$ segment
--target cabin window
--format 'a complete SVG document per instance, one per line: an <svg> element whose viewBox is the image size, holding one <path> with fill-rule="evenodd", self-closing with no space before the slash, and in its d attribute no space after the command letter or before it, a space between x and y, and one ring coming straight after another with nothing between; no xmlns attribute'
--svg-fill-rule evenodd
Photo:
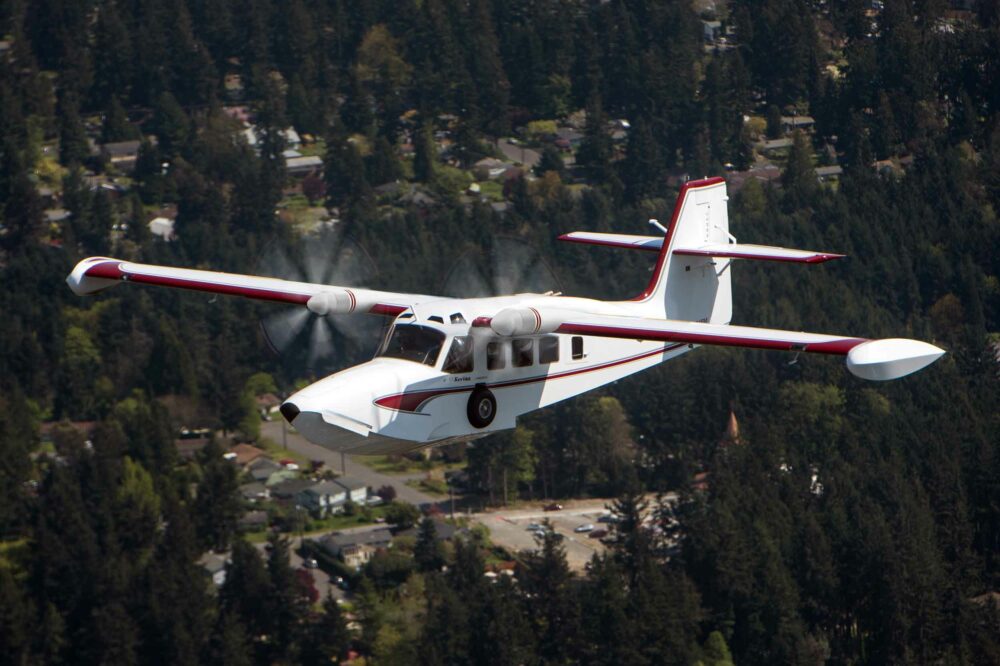
<svg viewBox="0 0 1000 666"><path fill-rule="evenodd" d="M559 338L555 336L547 336L539 339L539 364L550 364L559 362Z"/></svg>
<svg viewBox="0 0 1000 666"><path fill-rule="evenodd" d="M516 367L527 367L533 364L533 339L516 339L512 341L512 364Z"/></svg>
<svg viewBox="0 0 1000 666"><path fill-rule="evenodd" d="M573 360L579 360L585 357L583 339L581 336L574 336L571 340L571 355Z"/></svg>
<svg viewBox="0 0 1000 666"><path fill-rule="evenodd" d="M445 334L435 329L417 325L396 325L379 354L381 356L403 359L432 366L436 364L441 349L445 339Z"/></svg>
<svg viewBox="0 0 1000 666"><path fill-rule="evenodd" d="M429 321L435 322L443 324L444 322L443 318L437 315L433 315L428 317L428 321Z"/></svg>
<svg viewBox="0 0 1000 666"><path fill-rule="evenodd" d="M470 336L456 336L453 341L443 366L442 370L447 373L455 374L472 372L474 367L474 349L473 338Z"/></svg>
<svg viewBox="0 0 1000 666"><path fill-rule="evenodd" d="M487 359L487 370L499 370L505 368L504 347L502 342L489 342L487 345L486 355Z"/></svg>
<svg viewBox="0 0 1000 666"><path fill-rule="evenodd" d="M461 313L454 313L450 315L450 322L453 324L463 324L468 323L464 317Z"/></svg>

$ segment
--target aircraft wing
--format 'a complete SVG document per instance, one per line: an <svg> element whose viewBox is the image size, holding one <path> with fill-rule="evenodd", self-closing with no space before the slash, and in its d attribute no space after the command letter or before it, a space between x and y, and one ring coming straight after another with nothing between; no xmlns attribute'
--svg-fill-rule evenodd
<svg viewBox="0 0 1000 666"><path fill-rule="evenodd" d="M554 328L554 332L570 334L679 343L713 345L831 354L847 356L847 368L857 376L872 380L885 380L898 378L919 370L938 359L945 352L933 345L920 341L904 339L871 340L863 338L741 326L611 315L569 314Z"/></svg>
<svg viewBox="0 0 1000 666"><path fill-rule="evenodd" d="M431 296L386 292L350 287L343 287L228 273L144 264L103 257L91 257L78 263L66 280L70 287L78 295L92 294L123 282L131 282L221 294L241 296L254 299L304 305L318 314L336 313L345 314L357 312L389 316L394 316L421 302L438 299Z"/></svg>
<svg viewBox="0 0 1000 666"><path fill-rule="evenodd" d="M473 322L473 327L488 327L499 336L533 335L540 333L554 333L687 344L729 346L799 352L821 353L847 356L847 368L857 376L872 380L886 380L901 377L921 369L938 359L946 352L933 345L919 341L899 338L876 340L853 337L719 324L618 315L593 314L561 308L530 307L504 309L490 317L478 317Z"/></svg>

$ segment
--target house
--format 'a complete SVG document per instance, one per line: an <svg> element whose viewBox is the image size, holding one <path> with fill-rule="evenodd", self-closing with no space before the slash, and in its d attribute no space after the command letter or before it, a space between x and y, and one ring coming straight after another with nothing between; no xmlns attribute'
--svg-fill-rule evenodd
<svg viewBox="0 0 1000 666"><path fill-rule="evenodd" d="M255 502L270 499L270 494L269 490L263 482L255 481L250 483L244 484L239 487L239 491L241 495L246 501Z"/></svg>
<svg viewBox="0 0 1000 666"><path fill-rule="evenodd" d="M703 20L703 38L705 42L710 43L716 42L722 34L722 26L720 21L716 20Z"/></svg>
<svg viewBox="0 0 1000 666"><path fill-rule="evenodd" d="M119 171L127 173L131 173L134 169L136 164L141 143L138 139L129 141L113 142L100 145L100 153L102 158Z"/></svg>
<svg viewBox="0 0 1000 666"><path fill-rule="evenodd" d="M286 170L290 176L303 176L321 171L323 166L322 159L318 156L301 156L297 157L290 157L286 158Z"/></svg>
<svg viewBox="0 0 1000 666"><path fill-rule="evenodd" d="M255 397L255 404L262 417L265 417L281 404L281 400L272 393L266 393Z"/></svg>
<svg viewBox="0 0 1000 666"><path fill-rule="evenodd" d="M399 202L403 204L411 204L420 208L428 208L437 204L436 199L422 189L414 187L408 192L399 198Z"/></svg>
<svg viewBox="0 0 1000 666"><path fill-rule="evenodd" d="M781 124L784 132L789 133L799 129L807 131L812 129L815 124L814 118L810 116L805 116L796 115L792 116L781 116Z"/></svg>
<svg viewBox="0 0 1000 666"><path fill-rule="evenodd" d="M362 481L347 477L341 477L337 479L322 481L304 488L295 496L296 503L303 508L318 516L342 513L348 501L361 506L367 503L368 486Z"/></svg>
<svg viewBox="0 0 1000 666"><path fill-rule="evenodd" d="M540 160L541 156L539 152L533 149L527 148L511 139L502 139L497 141L496 146L506 159L519 163L530 169L534 168Z"/></svg>
<svg viewBox="0 0 1000 666"><path fill-rule="evenodd" d="M224 556L213 553L207 553L200 558L198 562L211 578L212 582L216 587L220 587L225 583L226 575L226 568L229 563L228 559Z"/></svg>
<svg viewBox="0 0 1000 666"><path fill-rule="evenodd" d="M194 430L182 429L178 437L174 441L175 448L182 459L188 460L192 459L206 447L211 440L211 431L207 429L200 429Z"/></svg>
<svg viewBox="0 0 1000 666"><path fill-rule="evenodd" d="M358 504L365 504L367 496L367 486L363 481L342 475L333 481L346 491L348 500Z"/></svg>
<svg viewBox="0 0 1000 666"><path fill-rule="evenodd" d="M320 517L343 512L343 508L347 501L347 489L332 481L322 481L304 489L296 495L296 503L307 510L312 514Z"/></svg>
<svg viewBox="0 0 1000 666"><path fill-rule="evenodd" d="M286 504L292 503L301 492L316 483L315 481L310 479L293 478L284 480L274 485L270 486L270 491L271 497Z"/></svg>
<svg viewBox="0 0 1000 666"><path fill-rule="evenodd" d="M230 449L230 453L235 454L234 462L241 468L245 468L251 463L261 457L266 455L265 451L249 444L241 443L234 446Z"/></svg>
<svg viewBox="0 0 1000 666"><path fill-rule="evenodd" d="M491 157L487 157L476 162L473 166L473 170L475 177L479 180L495 179L500 177L509 169L513 167L513 164Z"/></svg>
<svg viewBox="0 0 1000 666"><path fill-rule="evenodd" d="M88 439L93 435L97 425L97 421L53 421L40 424L39 432L40 438L42 442L51 442L56 431L67 430L73 430L81 436Z"/></svg>
<svg viewBox="0 0 1000 666"><path fill-rule="evenodd" d="M259 531L267 527L268 523L268 516L266 511L261 510L247 511L237 522L237 529L244 532Z"/></svg>
<svg viewBox="0 0 1000 666"><path fill-rule="evenodd" d="M247 471L254 480L264 483L268 482L274 474L284 470L282 466L268 457L258 457L247 466Z"/></svg>
<svg viewBox="0 0 1000 666"><path fill-rule="evenodd" d="M330 555L341 558L348 566L359 568L369 561L378 549L390 547L392 536L391 530L385 526L378 528L354 531L333 533L320 541L320 546Z"/></svg>
<svg viewBox="0 0 1000 666"><path fill-rule="evenodd" d="M824 166L815 168L815 172L818 180L821 182L825 182L834 178L841 176L843 172L843 168L838 165L834 165L830 166Z"/></svg>
<svg viewBox="0 0 1000 666"><path fill-rule="evenodd" d="M461 532L468 532L468 529L461 529L450 523L438 516L434 516L432 519L435 529L435 540L439 542L450 540L457 534ZM421 528L419 524L399 532L397 536L406 536L417 537Z"/></svg>
<svg viewBox="0 0 1000 666"><path fill-rule="evenodd" d="M770 184L776 187L780 187L781 170L774 164L769 163L758 165L746 171L730 173L727 177L727 185L731 195L739 191L751 180L757 180L762 186Z"/></svg>
<svg viewBox="0 0 1000 666"><path fill-rule="evenodd" d="M782 137L784 138L771 139L760 142L755 146L765 153L782 150L789 149L791 148L794 142L792 138L788 137Z"/></svg>
<svg viewBox="0 0 1000 666"><path fill-rule="evenodd" d="M579 147L585 137L583 133L577 129L570 127L558 127L552 140L554 145L562 151L569 151Z"/></svg>
<svg viewBox="0 0 1000 666"><path fill-rule="evenodd" d="M285 143L285 147L293 149L298 148L301 144L301 138L293 127L289 127L279 132ZM248 127L241 132L249 146L255 149L258 149L260 139L257 130L253 127Z"/></svg>
<svg viewBox="0 0 1000 666"><path fill-rule="evenodd" d="M282 467L282 468L272 473L264 482L268 487L272 487L289 480L299 480L299 476L298 472Z"/></svg>
<svg viewBox="0 0 1000 666"><path fill-rule="evenodd" d="M62 208L52 208L44 211L43 214L45 221L50 224L57 224L62 222L71 217L71 213L67 210Z"/></svg>

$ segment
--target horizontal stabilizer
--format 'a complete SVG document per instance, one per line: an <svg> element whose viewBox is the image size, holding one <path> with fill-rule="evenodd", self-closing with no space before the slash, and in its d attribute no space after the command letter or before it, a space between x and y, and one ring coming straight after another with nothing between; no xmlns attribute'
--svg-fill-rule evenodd
<svg viewBox="0 0 1000 666"><path fill-rule="evenodd" d="M578 243L643 250L657 252L662 248L664 238L660 236L647 236L579 231L576 231L559 236L559 240Z"/></svg>
<svg viewBox="0 0 1000 666"><path fill-rule="evenodd" d="M680 255L718 257L802 263L820 263L844 257L840 254L749 244L710 244L697 247L679 247L673 249L673 253Z"/></svg>
<svg viewBox="0 0 1000 666"><path fill-rule="evenodd" d="M690 247L682 246L673 248L672 253L677 255L700 256L802 263L820 263L835 259L842 258L842 254L750 244L716 243ZM559 236L559 240L570 242L658 252L663 247L664 237L578 231Z"/></svg>

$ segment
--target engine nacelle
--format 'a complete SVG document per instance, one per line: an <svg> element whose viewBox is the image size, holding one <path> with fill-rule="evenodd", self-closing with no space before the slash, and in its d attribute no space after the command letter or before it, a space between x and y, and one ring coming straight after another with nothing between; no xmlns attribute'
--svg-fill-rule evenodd
<svg viewBox="0 0 1000 666"><path fill-rule="evenodd" d="M563 323L563 318L555 312L528 307L520 308L507 308L500 311L490 319L489 324L492 331L498 335L506 337L544 333L551 333Z"/></svg>
<svg viewBox="0 0 1000 666"><path fill-rule="evenodd" d="M306 303L307 308L316 315L323 316L330 314L347 314L352 312L356 309L357 301L353 292L349 290L339 289L333 289L314 295Z"/></svg>

